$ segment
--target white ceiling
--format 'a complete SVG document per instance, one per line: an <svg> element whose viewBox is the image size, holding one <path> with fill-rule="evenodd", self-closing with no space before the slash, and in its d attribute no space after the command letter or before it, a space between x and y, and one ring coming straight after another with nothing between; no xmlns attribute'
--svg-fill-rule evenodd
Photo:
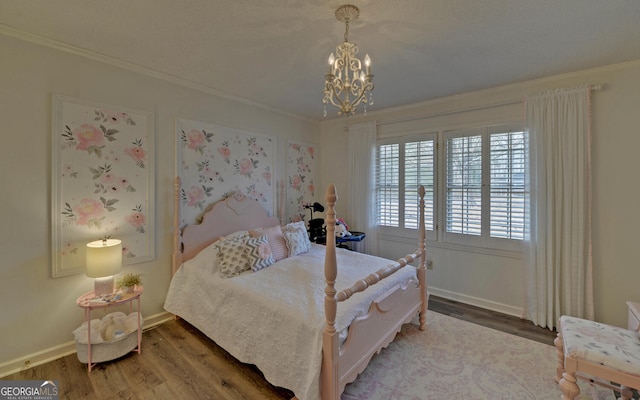
<svg viewBox="0 0 640 400"><path fill-rule="evenodd" d="M357 43L362 54L370 53L375 86L373 110L537 78L621 62L640 59L640 0L226 0L0 0L0 25L47 38L186 81L201 87L311 119L322 120L322 90L327 56L343 38L344 25L335 20L333 12L340 4L350 3L360 7L360 19L351 25L350 41ZM329 109L329 119L336 116L335 109Z"/></svg>

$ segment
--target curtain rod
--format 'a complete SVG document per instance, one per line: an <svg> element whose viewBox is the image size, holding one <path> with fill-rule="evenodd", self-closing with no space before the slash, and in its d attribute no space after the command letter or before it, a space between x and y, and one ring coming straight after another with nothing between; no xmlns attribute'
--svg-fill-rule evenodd
<svg viewBox="0 0 640 400"><path fill-rule="evenodd" d="M507 106L522 103L523 99L520 98L492 104L466 108L457 110L409 117L377 123L377 126L387 125L405 122L409 122L422 119L428 119L432 118L452 115L474 111ZM604 84L592 84L594 85L589 85L591 90L596 91L600 91L604 89Z"/></svg>

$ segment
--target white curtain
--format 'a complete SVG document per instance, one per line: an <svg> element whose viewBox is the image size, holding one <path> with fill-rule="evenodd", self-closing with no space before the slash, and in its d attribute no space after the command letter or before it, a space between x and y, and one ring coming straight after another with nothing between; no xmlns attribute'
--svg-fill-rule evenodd
<svg viewBox="0 0 640 400"><path fill-rule="evenodd" d="M585 86L571 89L561 89L545 92L525 99L525 125L530 137L530 157L528 179L530 193L529 222L525 253L527 297L525 310L526 316L536 324L551 329L556 327L560 315L569 315L593 320L592 258L591 249L591 209L590 88Z"/></svg>
<svg viewBox="0 0 640 400"><path fill-rule="evenodd" d="M378 255L375 184L376 174L376 121L371 121L366 123L357 124L349 127L348 140L349 162L349 200L348 204L350 219L347 223L350 230L366 232L366 238L359 246L362 252L374 255Z"/></svg>

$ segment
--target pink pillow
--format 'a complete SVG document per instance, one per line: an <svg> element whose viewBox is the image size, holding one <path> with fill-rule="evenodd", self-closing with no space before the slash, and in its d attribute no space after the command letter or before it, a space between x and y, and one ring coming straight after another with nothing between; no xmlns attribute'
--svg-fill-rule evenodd
<svg viewBox="0 0 640 400"><path fill-rule="evenodd" d="M285 239L280 226L276 225L277 226L266 228L260 228L253 230L249 231L250 236L255 237L266 235L274 260L278 261L288 257L288 250Z"/></svg>

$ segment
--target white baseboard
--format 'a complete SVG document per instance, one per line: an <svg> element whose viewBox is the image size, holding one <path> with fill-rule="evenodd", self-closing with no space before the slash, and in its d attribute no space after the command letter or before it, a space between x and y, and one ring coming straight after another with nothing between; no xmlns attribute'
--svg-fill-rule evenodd
<svg viewBox="0 0 640 400"><path fill-rule="evenodd" d="M521 308L509 305L491 301L479 298L458 293L432 287L428 288L430 294L447 299L475 306L505 314L522 318L524 310Z"/></svg>
<svg viewBox="0 0 640 400"><path fill-rule="evenodd" d="M0 378L46 363L71 354L76 353L75 341L71 341L60 345L34 353L26 355L4 363L0 364ZM143 331L150 329L169 320L173 319L173 315L167 312L163 312L152 316L144 318L144 322Z"/></svg>

